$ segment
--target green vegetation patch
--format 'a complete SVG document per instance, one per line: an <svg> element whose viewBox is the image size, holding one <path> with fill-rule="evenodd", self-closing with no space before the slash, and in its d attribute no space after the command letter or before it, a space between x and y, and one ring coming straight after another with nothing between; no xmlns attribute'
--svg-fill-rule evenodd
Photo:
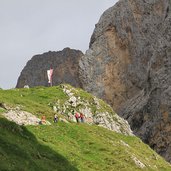
<svg viewBox="0 0 171 171"><path fill-rule="evenodd" d="M0 107L0 113L4 113L6 110Z"/></svg>
<svg viewBox="0 0 171 171"><path fill-rule="evenodd" d="M26 126L28 127L19 126L12 122L10 122L2 118L0 120L0 140L1 144L0 149L0 162L1 170L22 170L26 171L43 170L58 171L56 170L68 171L72 170L89 171L97 170L100 171L111 170L136 171L141 170L132 159L133 155L142 162L145 166L144 170L169 170L171 169L170 165L166 162L146 145L142 143L140 139L130 136L125 136L105 129L100 127L83 124L70 123L68 124L60 122L56 124L52 124L51 126L42 125L36 126Z"/></svg>
<svg viewBox="0 0 171 171"><path fill-rule="evenodd" d="M65 101L68 97L65 95L59 85L58 87L53 87L49 88L45 87L39 87L27 89L18 89L4 90L0 90L0 103L4 103L13 108L17 107L17 106L21 109L29 112L39 117L40 117L43 115L45 115L48 119L52 120L53 115L54 113L50 104L55 101L59 99Z"/></svg>
<svg viewBox="0 0 171 171"><path fill-rule="evenodd" d="M37 170L52 171L70 171L74 170L87 171L92 171L96 170L101 171L113 171L118 170L122 171L155 170L153 171L171 170L170 164L169 164L146 145L138 138L131 136L125 136L94 125L90 126L86 124L67 123L58 122L57 124L53 123L49 126L46 125L30 126L25 127L16 125L16 124L0 117L0 170L4 170L8 171L12 170L33 171ZM18 107L40 117L44 115L52 122L54 113L52 109L53 103L60 101L61 105L69 98L63 91L61 86L47 88L43 87L39 87L26 89L0 90L0 103L10 107ZM92 95L80 89L74 89L77 96L83 99L89 100L89 103L94 111L97 110L94 103L95 103ZM112 112L110 107L102 101L100 99L101 110ZM136 165L133 157L143 163L144 167L143 169ZM0 107L0 113L2 113L4 109Z"/></svg>
<svg viewBox="0 0 171 171"><path fill-rule="evenodd" d="M27 130L27 128L19 126L14 123L13 123L1 118L0 121L0 143L1 141L0 150L0 170L15 170L30 171L41 170L45 171L50 170L50 171L57 170L66 170L70 171L71 170L76 171L77 169L68 162L68 160L57 152L52 149L47 145L43 144L39 142L34 134Z"/></svg>

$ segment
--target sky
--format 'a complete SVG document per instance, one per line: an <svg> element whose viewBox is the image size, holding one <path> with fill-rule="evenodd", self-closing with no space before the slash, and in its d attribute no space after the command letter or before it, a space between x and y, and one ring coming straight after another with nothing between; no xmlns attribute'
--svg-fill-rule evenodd
<svg viewBox="0 0 171 171"><path fill-rule="evenodd" d="M50 51L58 51L62 50L66 47L70 47L72 49L76 49L80 50L84 53L88 48L91 36L95 27L95 25L104 11L115 4L119 0L0 0L0 88L6 89L15 88L18 78L22 70L26 64L33 56L37 54L41 54Z"/></svg>

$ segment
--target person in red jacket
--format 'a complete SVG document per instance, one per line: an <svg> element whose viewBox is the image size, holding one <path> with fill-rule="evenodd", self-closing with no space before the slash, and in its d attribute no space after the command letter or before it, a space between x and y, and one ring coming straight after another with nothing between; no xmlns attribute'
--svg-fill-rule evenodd
<svg viewBox="0 0 171 171"><path fill-rule="evenodd" d="M79 117L80 117L78 113L76 111L75 117L78 124L79 121Z"/></svg>
<svg viewBox="0 0 171 171"><path fill-rule="evenodd" d="M46 117L43 115L41 119L41 124L46 124Z"/></svg>

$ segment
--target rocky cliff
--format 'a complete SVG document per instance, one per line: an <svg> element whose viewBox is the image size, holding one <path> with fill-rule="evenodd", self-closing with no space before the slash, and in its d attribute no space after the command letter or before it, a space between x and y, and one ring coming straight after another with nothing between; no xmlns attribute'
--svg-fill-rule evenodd
<svg viewBox="0 0 171 171"><path fill-rule="evenodd" d="M170 135L171 127L171 0L121 0L115 5L104 12L96 26L90 42L90 47L86 54L80 61L80 79L84 89L106 100L111 105L118 114L128 120L135 134L140 137L161 155L171 162L171 133Z"/></svg>
<svg viewBox="0 0 171 171"><path fill-rule="evenodd" d="M51 66L54 70L54 71L52 79L53 81L53 85L57 85L61 83L68 83L76 87L80 87L82 85L81 84L78 78L78 64L80 59L83 54L81 51L68 48L66 48L61 51L55 52L51 52L51 51L40 55L36 55L32 57L33 58L29 61L28 61L26 65L22 71L17 83L17 88L21 88L27 85L31 87L36 86L48 86L47 70L49 70Z"/></svg>

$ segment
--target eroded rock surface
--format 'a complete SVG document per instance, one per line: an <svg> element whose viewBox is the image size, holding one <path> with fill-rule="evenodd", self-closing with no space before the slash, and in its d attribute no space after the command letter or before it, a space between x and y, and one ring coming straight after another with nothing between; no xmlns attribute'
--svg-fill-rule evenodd
<svg viewBox="0 0 171 171"><path fill-rule="evenodd" d="M9 120L14 122L20 125L39 125L39 124L41 120L32 114L28 112L24 111L16 110L9 110L9 111L2 114L6 118Z"/></svg>
<svg viewBox="0 0 171 171"><path fill-rule="evenodd" d="M109 103L118 114L128 120L135 134L140 137L161 155L171 162L171 93L171 0L120 0L117 4L104 12L96 26L90 42L90 47L86 54L80 61L80 79L84 89L103 99Z"/></svg>

